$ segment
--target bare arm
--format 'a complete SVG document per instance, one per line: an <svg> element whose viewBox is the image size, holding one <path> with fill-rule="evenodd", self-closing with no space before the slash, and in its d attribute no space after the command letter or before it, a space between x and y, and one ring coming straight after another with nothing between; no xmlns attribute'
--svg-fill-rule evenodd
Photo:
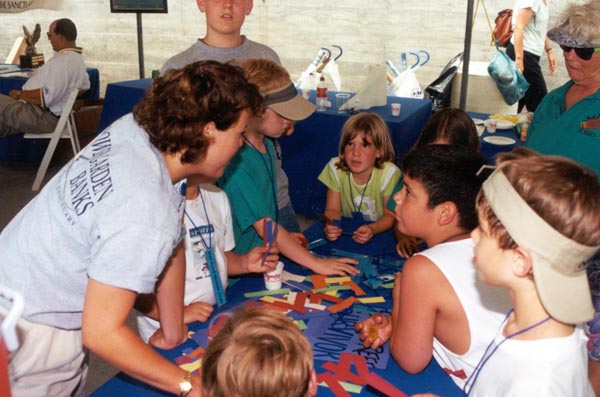
<svg viewBox="0 0 600 397"><path fill-rule="evenodd" d="M157 295L153 294L142 294L138 295L135 301L135 309L147 316L161 322L161 330L150 337L150 342L158 347L165 348L170 348L184 341L186 337L186 328L182 325L197 321L205 322L212 313L213 309L212 305L206 302L193 302L187 306L183 306L184 302L185 274L185 250L182 243L173 253L167 266L174 267L169 276L173 279L163 284L164 276L168 274L166 270L162 276L158 286L163 285L163 298L165 301L163 304L163 315L162 320L159 311L159 307L157 303ZM179 310L177 306L173 309L168 307L172 304L176 304L180 301L183 308L183 323L179 325ZM180 281L177 277L182 277L183 283L182 287L178 286ZM171 297L169 298L169 289L167 284L171 283ZM175 299L170 303L168 299Z"/></svg>
<svg viewBox="0 0 600 397"><path fill-rule="evenodd" d="M318 258L313 255L304 247L297 242L283 227L279 226L276 241L280 252L291 260L319 274L334 275L354 275L360 273L353 265L357 264L356 260L348 258L332 259L328 259ZM253 226L259 235L264 238L263 231L263 222L265 218L255 221Z"/></svg>
<svg viewBox="0 0 600 397"><path fill-rule="evenodd" d="M179 394L179 383L185 376L185 371L174 365L154 351L151 346L143 342L136 333L127 326L126 319L133 306L136 295L133 291L115 287L90 279L87 288L83 311L82 332L83 344L88 348L119 369L140 380L174 394ZM200 377L192 376L193 389L191 395L197 397L201 395Z"/></svg>
<svg viewBox="0 0 600 397"><path fill-rule="evenodd" d="M433 342L436 318L438 309L435 295L438 289L431 279L433 271L440 271L426 258L420 255L409 258L406 262L401 276L397 273L393 294L392 333L390 340L390 352L401 368L410 373L417 373L423 370L431 360L433 348Z"/></svg>
<svg viewBox="0 0 600 397"><path fill-rule="evenodd" d="M187 339L187 329L184 324L183 317L183 310L185 283L185 251L184 244L180 243L175 249L162 274L156 288L156 302L163 335L163 339L160 348L172 348L183 342Z"/></svg>
<svg viewBox="0 0 600 397"><path fill-rule="evenodd" d="M23 91L19 90L11 90L9 94L10 98L21 100L31 104L42 106L44 102L43 103L43 99L42 88L32 90L27 90Z"/></svg>
<svg viewBox="0 0 600 397"><path fill-rule="evenodd" d="M516 24L513 28L513 37L515 53L515 62L520 71L523 72L524 68L524 53L523 44L524 34L524 30L529 21L534 15L534 13L530 7L526 8L518 9L518 14Z"/></svg>
<svg viewBox="0 0 600 397"><path fill-rule="evenodd" d="M547 36L545 39L545 46L544 44L545 51L547 55L549 66L550 73L553 74L557 68L557 64L551 44L551 43Z"/></svg>

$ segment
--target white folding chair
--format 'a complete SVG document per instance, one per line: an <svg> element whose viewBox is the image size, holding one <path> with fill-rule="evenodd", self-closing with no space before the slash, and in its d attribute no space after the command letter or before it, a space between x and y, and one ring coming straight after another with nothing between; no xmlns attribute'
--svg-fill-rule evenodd
<svg viewBox="0 0 600 397"><path fill-rule="evenodd" d="M50 139L49 143L37 172L32 188L33 191L38 191L42 183L55 150L60 139L70 139L74 155L80 151L80 146L73 111L73 106L79 93L77 89L70 93L54 132L46 134L24 134L24 138L29 139Z"/></svg>

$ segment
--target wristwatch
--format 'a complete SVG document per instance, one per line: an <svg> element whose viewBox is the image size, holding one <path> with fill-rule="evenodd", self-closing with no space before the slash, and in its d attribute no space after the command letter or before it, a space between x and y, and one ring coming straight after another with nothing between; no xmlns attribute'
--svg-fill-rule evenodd
<svg viewBox="0 0 600 397"><path fill-rule="evenodd" d="M185 397L189 396L192 390L193 386L191 382L191 373L187 370L184 378L179 384L179 397Z"/></svg>

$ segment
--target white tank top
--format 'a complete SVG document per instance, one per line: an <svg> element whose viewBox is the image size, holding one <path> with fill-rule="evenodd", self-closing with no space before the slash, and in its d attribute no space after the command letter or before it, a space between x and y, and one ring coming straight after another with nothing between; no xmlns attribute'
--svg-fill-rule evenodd
<svg viewBox="0 0 600 397"><path fill-rule="evenodd" d="M473 253L474 243L472 239L467 239L439 244L419 254L428 258L439 268L453 288L466 314L471 336L471 343L467 352L461 356L449 350L435 338L433 342L433 355L438 363L451 377L458 386L462 388L466 380L472 373L484 353L485 349L496 333L511 306L511 302L508 293L502 288L486 285L480 280L473 262Z"/></svg>

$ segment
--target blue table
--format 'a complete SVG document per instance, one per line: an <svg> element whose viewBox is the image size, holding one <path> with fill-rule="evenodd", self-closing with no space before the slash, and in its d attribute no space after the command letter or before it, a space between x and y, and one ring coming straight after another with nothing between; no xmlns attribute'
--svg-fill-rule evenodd
<svg viewBox="0 0 600 397"><path fill-rule="evenodd" d="M19 134L0 139L0 159L4 160L21 161L25 161L35 163L39 163L43 156L49 141L36 139L25 139ZM6 76L0 75L0 94L7 94L12 90L20 90L27 80L27 77L15 76ZM86 68L90 81L90 89L80 96L81 99L98 99L100 91L99 72L97 68ZM23 69L24 72L30 69Z"/></svg>
<svg viewBox="0 0 600 397"><path fill-rule="evenodd" d="M386 368L372 370L409 396L416 393L430 392L447 397L464 396L462 392L433 359L422 373L414 375L409 374L399 368L391 356ZM391 275L402 265L394 251L394 237L392 231L376 236L369 244L360 245L353 242L350 237L343 237L335 243L328 243L314 250L317 254L328 255L335 248L359 254L363 254L391 261L396 261L396 265L387 267ZM163 392L120 373L92 393L90 397L134 396L147 397L170 396L170 394ZM229 310L238 304L247 300L242 296L246 292L264 290L264 282L262 276L244 276L228 288L227 293L228 302L223 308L216 311L213 316L224 310ZM159 350L160 354L172 361L177 357L181 356L184 349L194 349L199 347L193 340L189 340L182 345L170 351ZM391 310L391 290L385 290L380 288L375 291L361 284L361 286L369 296L386 296L386 303L381 305L380 310ZM307 230L305 234L311 242L323 237L323 224L316 223ZM310 274L307 270L286 260L286 270L296 274ZM201 332L207 328L207 323L194 323L189 326L190 330ZM381 396L375 390L364 387L359 396ZM344 219L342 226L351 230L358 225L352 220ZM334 396L327 387L319 387L318 396ZM317 373L325 372L321 367L326 361L315 360L315 369ZM377 265L378 271L386 266L382 262ZM334 316L327 312L323 312L323 316ZM312 327L309 319L308 326ZM344 343L341 339L337 343Z"/></svg>
<svg viewBox="0 0 600 397"><path fill-rule="evenodd" d="M518 147L523 146L516 128L514 127L509 129L497 129L495 133L488 133L487 128L479 138L480 144L480 151L488 160L489 164L495 164L495 159L498 154L511 151ZM491 143L485 139L486 138L500 137L513 139L515 142L511 144L504 144L500 145ZM490 115L481 113L469 112L469 115L473 118L486 121Z"/></svg>
<svg viewBox="0 0 600 397"><path fill-rule="evenodd" d="M133 108L141 99L145 94L146 89L150 86L152 79L141 79L112 83L108 84L105 94L105 98L99 125L99 131L103 130L120 117L131 112Z"/></svg>
<svg viewBox="0 0 600 397"><path fill-rule="evenodd" d="M343 124L350 117L350 113L338 113L336 106L335 92L329 92L328 97L333 106L325 112L316 112L308 118L296 124L294 135L279 139L282 148L283 166L290 181L289 193L295 210L306 216L314 218L317 213L322 213L325 204L326 188L317 179L318 175L330 158L337 155L340 135ZM402 157L415 142L423 126L431 114L431 104L429 100L392 97L387 97L388 106L376 107L365 111L378 113L387 123L398 158ZM103 129L122 116L130 112L144 95L147 88L151 83L152 79L141 79L108 84L100 122L99 131ZM389 103L398 102L402 104L401 114L397 117L392 117ZM316 93L312 91L310 100L314 103Z"/></svg>
<svg viewBox="0 0 600 397"><path fill-rule="evenodd" d="M324 211L326 196L326 188L317 178L321 171L331 158L337 156L342 127L345 122L351 115L347 113L338 113L335 97L336 92L328 92L328 98L332 105L330 109L324 112L316 112L308 118L297 123L293 135L279 139L282 150L283 166L289 178L289 192L295 211L312 218ZM387 97L387 106L375 107L362 111L376 113L384 119L388 127L398 161L402 158L414 143L431 114L431 102L427 100L393 97ZM392 117L390 106L392 102L402 103L400 116ZM315 102L315 91L311 95L311 101Z"/></svg>

